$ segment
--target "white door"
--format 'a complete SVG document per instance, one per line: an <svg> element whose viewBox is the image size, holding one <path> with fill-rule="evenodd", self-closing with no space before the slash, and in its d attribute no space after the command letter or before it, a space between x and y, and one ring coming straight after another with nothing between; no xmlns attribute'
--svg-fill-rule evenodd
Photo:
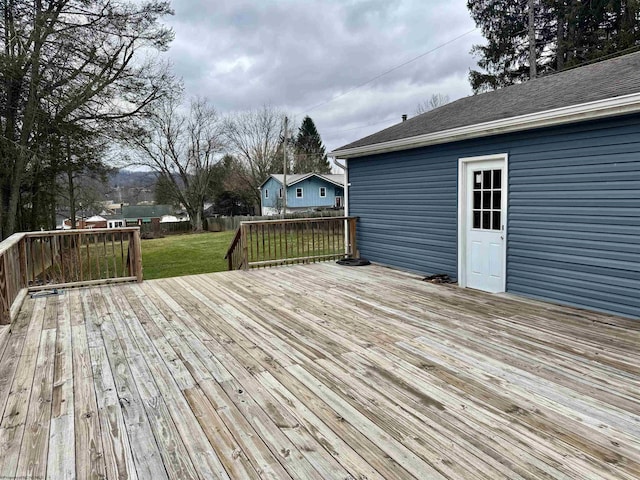
<svg viewBox="0 0 640 480"><path fill-rule="evenodd" d="M505 292L506 262L506 221L507 199L506 191L507 181L507 174L506 156L488 159L461 159L462 170L460 187L465 189L463 197L464 205L461 226L463 230L462 248L460 262L463 262L461 285L467 287L494 293Z"/></svg>

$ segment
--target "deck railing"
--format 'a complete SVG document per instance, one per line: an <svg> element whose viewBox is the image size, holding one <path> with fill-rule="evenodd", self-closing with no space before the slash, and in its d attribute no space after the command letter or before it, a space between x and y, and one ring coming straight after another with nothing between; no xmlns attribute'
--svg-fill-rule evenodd
<svg viewBox="0 0 640 480"><path fill-rule="evenodd" d="M63 288L129 281L142 281L142 260L139 228L134 227L127 228L29 232L15 234L0 243L0 324L10 323L27 292L46 289Z"/></svg>
<svg viewBox="0 0 640 480"><path fill-rule="evenodd" d="M236 232L225 257L228 261L228 269L233 270L332 260L353 256L357 256L356 227L357 217L326 217L324 218L287 219L242 222Z"/></svg>

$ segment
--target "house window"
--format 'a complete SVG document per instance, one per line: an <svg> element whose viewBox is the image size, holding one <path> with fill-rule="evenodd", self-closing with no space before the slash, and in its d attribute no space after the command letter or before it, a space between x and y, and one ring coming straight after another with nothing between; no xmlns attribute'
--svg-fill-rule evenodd
<svg viewBox="0 0 640 480"><path fill-rule="evenodd" d="M283 190L281 187L278 192L278 198L281 198L279 199L283 198Z"/></svg>
<svg viewBox="0 0 640 480"><path fill-rule="evenodd" d="M303 198L303 188L296 188L296 198Z"/></svg>
<svg viewBox="0 0 640 480"><path fill-rule="evenodd" d="M265 189L265 198L269 198L269 193L268 189Z"/></svg>
<svg viewBox="0 0 640 480"><path fill-rule="evenodd" d="M322 198L326 197L326 187L320 187L320 197Z"/></svg>

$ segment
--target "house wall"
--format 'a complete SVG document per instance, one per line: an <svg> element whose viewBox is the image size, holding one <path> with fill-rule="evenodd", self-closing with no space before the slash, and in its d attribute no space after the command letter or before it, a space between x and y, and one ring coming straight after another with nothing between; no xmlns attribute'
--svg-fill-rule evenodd
<svg viewBox="0 0 640 480"><path fill-rule="evenodd" d="M349 160L350 214L359 216L358 244L362 255L374 261L425 274L442 273L457 277L457 170L459 158L500 153L509 153L509 206L507 224L507 291L514 293L636 317L640 317L640 139L640 115L619 118L428 147Z"/></svg>
<svg viewBox="0 0 640 480"><path fill-rule="evenodd" d="M261 191L261 203L262 215L274 215L279 212L277 207L279 201L281 205L283 200L278 200L278 192L282 185L278 181L273 178L269 178L266 183L262 186ZM266 192L268 189L269 195L266 199Z"/></svg>
<svg viewBox="0 0 640 480"><path fill-rule="evenodd" d="M324 207L333 207L335 204L335 198L337 194L343 196L343 187L338 187L332 183L323 180L316 177L312 177L292 185L288 186L287 207L294 209ZM263 214L269 215L269 213L263 213L273 211L278 203L277 197L278 191L281 187L280 183L271 177L261 189L261 197ZM303 188L303 198L296 198L296 188ZM320 197L320 187L326 187L326 197ZM269 190L269 198L265 198L265 189Z"/></svg>
<svg viewBox="0 0 640 480"><path fill-rule="evenodd" d="M314 207L333 207L335 204L335 185L331 183L316 177L311 177L288 187L288 204L291 208ZM303 188L303 198L296 198L296 188ZM326 187L326 197L320 197L320 187Z"/></svg>

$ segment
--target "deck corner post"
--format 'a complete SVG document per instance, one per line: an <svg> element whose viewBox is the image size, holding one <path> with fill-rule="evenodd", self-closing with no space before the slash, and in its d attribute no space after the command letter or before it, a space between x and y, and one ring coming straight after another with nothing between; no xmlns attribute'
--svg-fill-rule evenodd
<svg viewBox="0 0 640 480"><path fill-rule="evenodd" d="M350 249L349 254L353 259L358 257L357 245L356 230L356 225L357 217L350 217L348 223L349 221L349 239Z"/></svg>
<svg viewBox="0 0 640 480"><path fill-rule="evenodd" d="M20 273L21 283L21 287L24 288L28 286L28 274L27 251L27 238L25 237L21 239L18 252L19 256Z"/></svg>
<svg viewBox="0 0 640 480"><path fill-rule="evenodd" d="M141 241L140 230L139 228L133 231L133 242L134 260L135 264L134 267L135 271L135 275L138 283L142 283L143 279L142 254L141 249Z"/></svg>

